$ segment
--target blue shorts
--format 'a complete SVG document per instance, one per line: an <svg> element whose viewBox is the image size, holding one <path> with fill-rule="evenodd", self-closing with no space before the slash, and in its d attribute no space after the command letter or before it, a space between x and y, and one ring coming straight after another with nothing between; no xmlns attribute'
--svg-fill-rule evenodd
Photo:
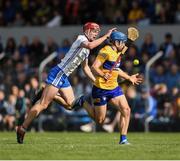
<svg viewBox="0 0 180 161"><path fill-rule="evenodd" d="M93 101L95 106L99 106L107 104L107 102L111 99L121 95L123 95L123 91L122 90L119 86L112 90L108 90L99 88L95 86L94 85L92 91L92 95Z"/></svg>
<svg viewBox="0 0 180 161"><path fill-rule="evenodd" d="M71 86L69 81L66 75L58 66L56 66L51 69L45 82L48 84L50 84L58 88L63 88Z"/></svg>

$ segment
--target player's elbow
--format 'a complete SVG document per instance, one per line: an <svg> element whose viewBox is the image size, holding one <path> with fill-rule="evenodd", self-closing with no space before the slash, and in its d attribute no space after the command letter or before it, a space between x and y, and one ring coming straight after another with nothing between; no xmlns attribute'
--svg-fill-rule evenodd
<svg viewBox="0 0 180 161"><path fill-rule="evenodd" d="M97 70L96 69L95 65L93 65L91 66L91 70L93 73Z"/></svg>
<svg viewBox="0 0 180 161"><path fill-rule="evenodd" d="M94 71L95 71L97 67L96 68L96 64L94 64L91 66L91 70Z"/></svg>

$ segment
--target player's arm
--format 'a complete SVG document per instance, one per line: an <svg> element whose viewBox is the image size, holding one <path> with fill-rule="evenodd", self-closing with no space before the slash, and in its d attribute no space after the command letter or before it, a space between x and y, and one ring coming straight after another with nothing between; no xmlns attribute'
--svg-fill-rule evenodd
<svg viewBox="0 0 180 161"><path fill-rule="evenodd" d="M95 78L96 79L91 71L91 70L88 64L88 59L86 58L82 63L82 68L86 76L93 82L95 82Z"/></svg>
<svg viewBox="0 0 180 161"><path fill-rule="evenodd" d="M101 44L109 37L112 32L113 31L117 29L115 28L110 29L108 32L106 32L108 33L103 36L91 42L88 41L84 42L81 43L81 47L83 47L91 50L92 49L93 49Z"/></svg>
<svg viewBox="0 0 180 161"><path fill-rule="evenodd" d="M108 56L104 53L99 53L94 62L92 66L92 71L94 74L107 80L111 77L111 74L109 72L105 73L102 71L100 67L101 67L107 58Z"/></svg>
<svg viewBox="0 0 180 161"><path fill-rule="evenodd" d="M127 74L127 73L120 69L119 68L119 72L118 76L125 79L130 81L133 85L137 84L137 85L142 82L142 78L140 76L139 78L139 73L132 75L131 76Z"/></svg>

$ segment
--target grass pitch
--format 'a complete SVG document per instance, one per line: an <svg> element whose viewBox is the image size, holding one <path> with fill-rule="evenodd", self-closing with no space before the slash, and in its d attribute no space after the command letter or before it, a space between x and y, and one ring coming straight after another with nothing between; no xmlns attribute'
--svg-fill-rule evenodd
<svg viewBox="0 0 180 161"><path fill-rule="evenodd" d="M180 133L151 133L147 134L141 133L129 133L128 137L132 145L118 145L119 138L119 134L117 133L110 134L106 133L74 133L70 132L66 133L62 132L47 133L32 133L28 132L25 138L24 144L20 145L16 143L16 137L15 133L10 133L0 132L0 160L10 159L17 160L30 160L28 159L37 160L67 160L65 159L72 160L100 160L120 160L127 159L125 160L134 159L139 160L150 159L154 160L158 159L165 160L180 160Z"/></svg>

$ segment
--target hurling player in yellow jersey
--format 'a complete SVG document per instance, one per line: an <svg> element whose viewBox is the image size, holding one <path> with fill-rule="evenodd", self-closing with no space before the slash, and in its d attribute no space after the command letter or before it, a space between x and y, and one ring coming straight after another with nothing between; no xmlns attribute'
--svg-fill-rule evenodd
<svg viewBox="0 0 180 161"><path fill-rule="evenodd" d="M129 75L127 74L119 68L121 63L120 61L110 73L110 71L124 47L127 40L127 36L123 33L116 31L111 33L110 38L110 44L102 48L99 52L92 66L92 71L95 76L96 79L92 90L92 94L91 96L93 99L94 109L91 105L90 107L90 102L88 96L81 96L78 101L79 105L84 107L92 118L98 123L102 124L104 122L106 114L107 109L107 105L108 101L110 103L118 109L121 113L120 121L119 125L120 129L120 134L121 134L119 143L122 144L129 144L129 143L126 136L127 134L129 124L130 116L130 108L121 88L118 84L118 80L117 82L118 77L120 77L129 80L133 85L138 84L142 82L142 78L139 77L139 74Z"/></svg>

